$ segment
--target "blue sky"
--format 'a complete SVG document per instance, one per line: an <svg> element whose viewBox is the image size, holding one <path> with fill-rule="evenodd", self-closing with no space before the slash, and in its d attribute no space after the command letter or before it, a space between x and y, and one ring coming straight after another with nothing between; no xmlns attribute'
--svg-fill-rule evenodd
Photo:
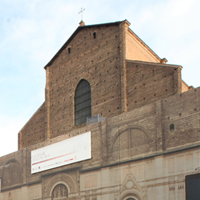
<svg viewBox="0 0 200 200"><path fill-rule="evenodd" d="M78 13L82 7L86 9L83 14L83 19L86 25L93 24L120 21L127 19L131 24L130 28L151 48L162 58L167 58L169 64L177 64L183 66L182 77L187 84L196 87L200 86L200 81L199 77L200 71L199 65L200 51L200 28L199 24L200 14L200 1L196 0L131 0L112 0L108 1L104 0L98 1L87 0L83 1L59 0L0 0L0 6L1 10L0 15L0 115L0 156L10 153L17 150L17 135L20 130L44 101L45 83L45 70L43 68L76 29L82 17Z"/></svg>

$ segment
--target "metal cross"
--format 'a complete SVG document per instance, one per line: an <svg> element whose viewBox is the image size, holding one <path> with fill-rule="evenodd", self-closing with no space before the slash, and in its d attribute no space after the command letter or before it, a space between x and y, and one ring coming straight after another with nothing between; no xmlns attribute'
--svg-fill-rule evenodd
<svg viewBox="0 0 200 200"><path fill-rule="evenodd" d="M81 14L81 20L82 22L83 15L83 11L85 11L85 8L81 8L81 11L77 14Z"/></svg>

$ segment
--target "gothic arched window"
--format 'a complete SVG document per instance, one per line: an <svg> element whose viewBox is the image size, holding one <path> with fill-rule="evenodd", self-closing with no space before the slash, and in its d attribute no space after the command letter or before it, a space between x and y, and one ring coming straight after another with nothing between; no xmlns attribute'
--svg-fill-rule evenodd
<svg viewBox="0 0 200 200"><path fill-rule="evenodd" d="M91 88L89 82L83 79L79 82L79 83L76 89L75 94L75 125L78 125L86 122L87 118L90 118L91 116Z"/></svg>

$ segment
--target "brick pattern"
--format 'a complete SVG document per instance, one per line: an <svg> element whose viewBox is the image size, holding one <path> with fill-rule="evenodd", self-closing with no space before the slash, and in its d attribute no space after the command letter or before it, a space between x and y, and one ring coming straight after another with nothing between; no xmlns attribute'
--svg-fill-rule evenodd
<svg viewBox="0 0 200 200"><path fill-rule="evenodd" d="M115 166L117 169L124 168L123 172L124 176L131 170L137 179L138 183L145 188L161 186L164 184L171 184L170 180L166 183L166 176L173 178L177 173L180 177L180 172L185 174L191 171L193 174L194 168L199 167L200 154L198 148L190 150L186 150L171 154L166 154L162 156L154 156L144 160L143 158L159 151L158 146L163 142L163 150L179 150L186 145L191 146L200 143L200 117L200 87L192 90L166 98L134 110L106 119L105 121L96 123L89 126L80 128L46 141L32 145L22 150L0 158L0 172L2 179L2 191L0 195L7 195L7 191L13 191L13 188L20 188L20 192L23 185L27 185L42 184L42 196L48 195L46 191L50 191L55 187L56 183L63 182L69 177L73 184L66 181L66 185L70 187L74 186L76 191L68 194L74 196L80 189L79 177L85 174L78 170L89 170L84 173L91 173L90 169L94 167L93 175L97 173L99 169L109 169ZM91 130L92 136L92 159L87 160L31 175L30 171L31 161L31 156L30 154L32 150L46 146L83 133ZM155 178L164 176L165 180L161 181L158 186L154 184ZM8 163L19 163L16 165L11 166L12 172L7 173L6 168ZM93 186L93 189L100 188L98 180L96 185L88 186L87 191ZM182 184L178 181L179 185L174 185L175 189L182 189ZM123 184L124 179L108 186ZM169 127L171 123L174 123L175 129L170 131ZM161 128L157 129L157 124L161 119ZM19 170L22 175L20 182L18 175ZM181 168L176 162L182 162ZM120 159L114 157L116 152ZM120 164L124 161L129 161L129 163ZM169 185L169 191L171 191L171 186ZM140 160L135 161L133 160L140 158ZM100 176L95 176L97 180ZM146 196L150 195L148 191ZM136 173L136 168L139 171ZM162 137L160 141L159 137ZM96 195L99 197L99 193ZM50 184L53 179L54 181Z"/></svg>
<svg viewBox="0 0 200 200"><path fill-rule="evenodd" d="M127 92L128 106L128 110L134 110L132 109L138 108L155 101L175 94L178 92L177 87L178 87L174 77L179 76L179 72L176 76L173 74L178 70L176 66L172 66L159 64L147 63L141 62L127 61Z"/></svg>
<svg viewBox="0 0 200 200"><path fill-rule="evenodd" d="M189 143L196 142L200 140L200 124L199 118L200 104L199 102L200 98L199 93L200 95L200 88L197 88L171 97L164 100L163 101L163 111L164 115L163 124L164 139L165 143L165 149L172 148L170 147L175 147ZM175 129L174 130L170 130L170 124L174 124Z"/></svg>
<svg viewBox="0 0 200 200"><path fill-rule="evenodd" d="M182 81L180 81L181 71L179 66L169 65L163 64L125 60L126 56L126 38L129 31L127 21L120 24L114 24L107 26L95 26L87 27L78 31L66 45L54 60L46 69L47 78L46 85L46 97L45 102L19 133L19 149L62 135L85 126L86 124L75 126L75 117L74 98L76 87L81 79L87 80L91 86L91 94L92 116L99 114L108 119L124 112L133 110L149 104L158 100L171 96L180 92ZM93 33L97 33L95 39Z"/></svg>
<svg viewBox="0 0 200 200"><path fill-rule="evenodd" d="M200 87L180 94L182 89L181 72L181 66L125 60L127 51L130 57L133 52L125 45L128 22L123 24L116 24L100 26L91 26L80 30L69 42L66 47L47 68L46 98L44 103L22 129L19 134L19 151L0 158L0 166L1 188L0 199L38 199L50 199L53 189L59 184L64 184L68 190L70 199L119 199L129 198L129 191L137 187L137 198L144 199L152 198L159 199L163 197L173 199L175 198L175 192L179 191L178 195L180 200L184 198L184 178L187 173L194 173L194 168L199 167L200 161L200 149L183 149L196 145L200 145ZM31 175L31 151L78 135L90 131L91 131L92 158L87 160ZM89 125L83 124L79 126L74 126L74 95L77 85L81 79L85 79L91 84L92 116L99 114L107 118L103 121ZM34 190L40 191L35 194ZM93 37L96 32L96 38ZM173 150L177 152L170 153Z"/></svg>
<svg viewBox="0 0 200 200"><path fill-rule="evenodd" d="M36 112L32 117L21 130L19 134L18 135L18 148L20 149L25 148L31 145L39 143L45 140L45 136L46 118L46 112L45 103L42 104L42 105Z"/></svg>
<svg viewBox="0 0 200 200"><path fill-rule="evenodd" d="M84 29L78 33L68 45L68 46L59 56L49 68L50 90L50 134L52 138L67 132L73 130L75 122L74 121L74 93L78 83L82 79L86 80L91 84L92 116L100 114L104 117L111 117L114 115L120 114L120 78L119 53L119 29L117 25L107 27L96 27ZM71 51L69 55L67 48L71 46ZM96 39L93 38L93 33L96 32Z"/></svg>
<svg viewBox="0 0 200 200"><path fill-rule="evenodd" d="M113 144L113 148L111 149L112 153L112 157L114 161L119 160L126 160L132 158L136 155L149 152L149 146L150 142L148 137L146 133L143 131L137 128L129 128L122 132L120 132L120 133L116 139Z"/></svg>

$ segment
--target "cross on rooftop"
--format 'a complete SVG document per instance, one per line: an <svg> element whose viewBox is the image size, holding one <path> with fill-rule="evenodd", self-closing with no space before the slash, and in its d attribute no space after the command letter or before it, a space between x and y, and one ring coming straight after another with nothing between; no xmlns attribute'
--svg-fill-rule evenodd
<svg viewBox="0 0 200 200"><path fill-rule="evenodd" d="M81 14L81 20L82 22L83 15L83 11L85 11L85 7L84 9L82 6L81 11L80 10L78 14Z"/></svg>

